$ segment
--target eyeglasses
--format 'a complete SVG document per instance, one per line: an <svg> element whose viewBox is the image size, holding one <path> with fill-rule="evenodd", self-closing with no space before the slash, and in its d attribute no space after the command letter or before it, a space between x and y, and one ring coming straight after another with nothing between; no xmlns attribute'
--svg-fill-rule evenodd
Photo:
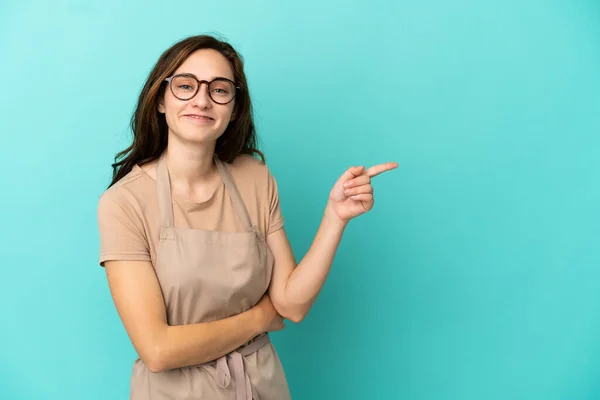
<svg viewBox="0 0 600 400"><path fill-rule="evenodd" d="M172 94L177 98L181 100L189 100L195 96L199 90L200 86L205 82L208 86L208 94L212 101L218 104L228 104L233 100L240 87L236 86L234 82L226 78L217 78L211 81L199 80L192 74L179 74L165 79L169 84Z"/></svg>

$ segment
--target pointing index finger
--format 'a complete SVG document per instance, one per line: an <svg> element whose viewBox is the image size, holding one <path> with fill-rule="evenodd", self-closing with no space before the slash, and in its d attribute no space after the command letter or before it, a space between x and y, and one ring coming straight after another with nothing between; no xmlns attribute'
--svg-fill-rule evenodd
<svg viewBox="0 0 600 400"><path fill-rule="evenodd" d="M398 164L395 162L390 162L386 163L373 166L366 170L367 175L370 177L374 177L384 172L394 169L398 167Z"/></svg>

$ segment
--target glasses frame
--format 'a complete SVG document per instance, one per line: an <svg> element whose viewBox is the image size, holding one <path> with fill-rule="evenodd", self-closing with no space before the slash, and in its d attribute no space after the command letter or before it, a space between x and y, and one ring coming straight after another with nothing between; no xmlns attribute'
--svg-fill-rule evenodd
<svg viewBox="0 0 600 400"><path fill-rule="evenodd" d="M171 93L178 99L183 101L187 101L192 99L196 96L200 89L203 83L206 83L209 89L212 82L219 81L225 81L229 82L234 86L234 90L233 97L228 101L224 103L216 101L212 96L210 89L208 92L209 98L216 104L224 105L228 104L236 98L238 90L241 90L241 87L236 85L235 82L227 78L222 77L216 78L211 81L202 80L198 80L193 74L184 73L182 74L177 74L170 77L165 78L165 81L168 82ZM195 92L188 99L178 97L175 93L173 89L172 80L178 77L186 77L194 79L198 82Z"/></svg>

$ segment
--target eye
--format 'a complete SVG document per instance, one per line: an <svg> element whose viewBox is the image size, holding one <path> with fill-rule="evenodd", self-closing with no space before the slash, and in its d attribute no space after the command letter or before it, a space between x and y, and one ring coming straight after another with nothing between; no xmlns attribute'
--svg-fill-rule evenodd
<svg viewBox="0 0 600 400"><path fill-rule="evenodd" d="M196 84L195 80L187 76L176 76L172 82L172 85L176 90L184 92L192 92L196 90Z"/></svg>

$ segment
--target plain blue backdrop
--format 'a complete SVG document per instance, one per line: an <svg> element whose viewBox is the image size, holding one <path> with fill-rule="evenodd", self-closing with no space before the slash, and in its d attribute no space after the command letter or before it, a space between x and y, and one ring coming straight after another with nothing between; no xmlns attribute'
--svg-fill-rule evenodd
<svg viewBox="0 0 600 400"><path fill-rule="evenodd" d="M193 34L216 33L229 40L244 56L260 136L268 163L278 182L287 231L299 260L314 237L331 185L349 165L397 161L400 168L375 179L376 205L372 212L352 222L345 235L326 286L306 321L273 335L295 399L513 400L600 399L600 2L596 0L469 0L375 1L307 0L300 2L266 1L84 1L0 0L0 113L2 154L0 260L1 266L0 399L126 399L135 353L115 311L102 268L98 267L97 200L110 180L112 157L129 144L128 122L143 82L160 53L176 41Z"/></svg>

